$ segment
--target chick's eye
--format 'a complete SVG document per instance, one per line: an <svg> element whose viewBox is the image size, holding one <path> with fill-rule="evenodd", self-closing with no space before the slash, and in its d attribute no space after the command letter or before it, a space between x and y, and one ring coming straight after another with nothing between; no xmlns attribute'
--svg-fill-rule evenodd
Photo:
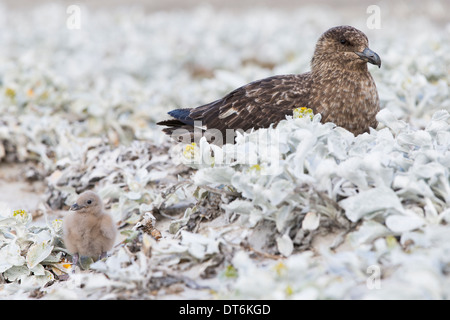
<svg viewBox="0 0 450 320"><path fill-rule="evenodd" d="M345 39L340 39L340 43L343 44L347 44L347 40Z"/></svg>
<svg viewBox="0 0 450 320"><path fill-rule="evenodd" d="M87 200L87 204L91 204L93 202L91 200Z"/></svg>

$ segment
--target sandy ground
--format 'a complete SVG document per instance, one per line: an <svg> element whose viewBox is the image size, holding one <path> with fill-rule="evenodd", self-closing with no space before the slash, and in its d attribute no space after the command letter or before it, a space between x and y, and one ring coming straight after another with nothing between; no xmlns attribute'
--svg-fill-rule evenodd
<svg viewBox="0 0 450 320"><path fill-rule="evenodd" d="M8 205L13 210L17 210L21 209L29 211L35 211L40 202L40 196L45 190L45 183L42 181L26 181L25 177L24 177L27 166L23 164L10 164L0 163L0 204L3 203Z"/></svg>
<svg viewBox="0 0 450 320"><path fill-rule="evenodd" d="M61 218L64 212L51 210L45 205L44 196L46 189L46 181L34 179L30 180L26 178L28 170L32 167L23 163L16 164L6 163L0 163L0 210L24 210L32 214L34 222L38 225L45 223L43 207L51 219Z"/></svg>

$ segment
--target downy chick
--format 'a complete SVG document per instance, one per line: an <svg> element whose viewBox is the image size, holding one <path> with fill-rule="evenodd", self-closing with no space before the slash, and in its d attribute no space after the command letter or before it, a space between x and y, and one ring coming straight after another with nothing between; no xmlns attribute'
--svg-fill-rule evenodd
<svg viewBox="0 0 450 320"><path fill-rule="evenodd" d="M117 231L111 216L103 211L103 203L100 197L94 191L86 191L79 196L75 204L71 206L70 210L75 212L70 212L64 220L63 225L64 242L66 247L73 257L72 261L73 265L77 264L79 256L85 256L93 258L94 260L106 257L106 252L110 250L113 246Z"/></svg>

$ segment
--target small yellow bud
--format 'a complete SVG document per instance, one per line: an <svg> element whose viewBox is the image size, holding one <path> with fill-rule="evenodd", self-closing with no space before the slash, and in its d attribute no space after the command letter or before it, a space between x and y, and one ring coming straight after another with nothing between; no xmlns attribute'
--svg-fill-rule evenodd
<svg viewBox="0 0 450 320"><path fill-rule="evenodd" d="M16 97L16 93L14 89L10 88L6 88L5 93L6 96L12 99L14 99Z"/></svg>
<svg viewBox="0 0 450 320"><path fill-rule="evenodd" d="M305 107L301 107L293 110L293 118L295 119L300 118L304 118L308 117L312 120L314 116L313 110L310 108Z"/></svg>
<svg viewBox="0 0 450 320"><path fill-rule="evenodd" d="M26 224L30 219L31 218L28 213L24 210L20 209L21 210L14 210L13 212L13 216L19 223Z"/></svg>
<svg viewBox="0 0 450 320"><path fill-rule="evenodd" d="M186 146L184 151L183 152L184 157L190 160L194 158L195 158L195 152L197 148L196 143L194 142Z"/></svg>
<svg viewBox="0 0 450 320"><path fill-rule="evenodd" d="M282 262L281 261L279 262L274 266L274 270L275 270L278 276L280 276L287 270L287 266Z"/></svg>

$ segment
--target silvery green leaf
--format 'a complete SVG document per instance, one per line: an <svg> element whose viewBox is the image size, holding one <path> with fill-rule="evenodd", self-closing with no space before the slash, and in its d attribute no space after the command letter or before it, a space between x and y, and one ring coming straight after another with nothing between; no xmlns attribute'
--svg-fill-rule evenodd
<svg viewBox="0 0 450 320"><path fill-rule="evenodd" d="M127 216L129 217L123 222L130 224L131 225L136 224L141 220L141 216L134 211L132 211L131 215Z"/></svg>
<svg viewBox="0 0 450 320"><path fill-rule="evenodd" d="M450 222L450 208L443 210L440 215L443 220L448 223Z"/></svg>
<svg viewBox="0 0 450 320"><path fill-rule="evenodd" d="M32 268L29 269L33 274L37 276L41 276L45 275L45 271L44 267L40 264L38 264Z"/></svg>
<svg viewBox="0 0 450 320"><path fill-rule="evenodd" d="M122 248L117 254L112 257L111 257L105 261L101 260L96 261L96 262L91 264L91 268L98 271L105 272L105 273L109 271L112 273L119 272L120 266L126 264L130 263L130 258L128 254Z"/></svg>
<svg viewBox="0 0 450 320"><path fill-rule="evenodd" d="M361 168L363 161L360 157L351 157L340 163L337 169L337 173L341 176L352 182L358 186L362 189L368 189L368 184L366 178L366 173L363 169L362 171Z"/></svg>
<svg viewBox="0 0 450 320"><path fill-rule="evenodd" d="M429 162L431 163L424 164L420 164L420 163L415 166L411 169L415 171L414 172L418 177L426 179L430 179L432 180L428 182L431 186L437 182L438 182L439 176L445 176L446 174L446 169L448 169L444 167L440 164L436 162Z"/></svg>
<svg viewBox="0 0 450 320"><path fill-rule="evenodd" d="M430 198L425 198L425 202L426 204L424 208L425 210L425 214L428 221L431 221L435 223L438 223L440 220L438 211L435 205L431 200Z"/></svg>
<svg viewBox="0 0 450 320"><path fill-rule="evenodd" d="M53 246L50 241L45 241L47 242L43 242L35 243L29 247L26 257L26 261L27 265L30 269L32 269L38 264L49 256L53 249Z"/></svg>
<svg viewBox="0 0 450 320"><path fill-rule="evenodd" d="M201 260L205 258L205 249L203 245L199 243L192 243L189 247L188 252L195 258Z"/></svg>
<svg viewBox="0 0 450 320"><path fill-rule="evenodd" d="M290 256L292 253L294 248L293 243L290 237L286 234L285 234L276 239L278 251L283 255L286 257Z"/></svg>
<svg viewBox="0 0 450 320"><path fill-rule="evenodd" d="M427 125L426 130L426 131L436 133L440 131L447 131L449 126L448 119L449 119L449 115L448 111L444 110L440 110L433 114L432 121Z"/></svg>
<svg viewBox="0 0 450 320"><path fill-rule="evenodd" d="M425 131L421 130L415 132L401 133L400 133L397 138L397 142L401 145L418 146L423 148L424 147L431 147L431 143L432 139L429 133Z"/></svg>
<svg viewBox="0 0 450 320"><path fill-rule="evenodd" d="M282 232L285 228L287 225L292 209L292 207L288 205L289 206L284 206L280 209L278 211L275 215L275 219L276 225L278 232Z"/></svg>
<svg viewBox="0 0 450 320"><path fill-rule="evenodd" d="M320 214L315 212L308 212L305 216L302 222L302 228L306 230L315 230L319 227L320 219Z"/></svg>
<svg viewBox="0 0 450 320"><path fill-rule="evenodd" d="M102 187L102 188L98 190L98 194L103 198L118 198L123 192L123 191L118 185L112 184L110 185L106 185Z"/></svg>
<svg viewBox="0 0 450 320"><path fill-rule="evenodd" d="M237 191L242 193L243 197L251 199L259 195L264 198L266 198L260 193L263 191L263 187L254 181L254 177L250 174L243 175L235 172L231 178L231 184Z"/></svg>
<svg viewBox="0 0 450 320"><path fill-rule="evenodd" d="M25 264L25 258L21 256L21 250L19 246L14 241L5 245L1 248L0 249L0 273L1 273L7 270L13 266L20 266L24 264Z"/></svg>
<svg viewBox="0 0 450 320"><path fill-rule="evenodd" d="M0 221L7 218L11 218L11 212L13 212L10 206L7 202L1 201L0 202Z"/></svg>
<svg viewBox="0 0 450 320"><path fill-rule="evenodd" d="M347 155L347 149L349 146L349 141L344 140L341 136L330 136L327 141L327 146L329 150L330 154L334 155L336 158L342 160L346 159Z"/></svg>
<svg viewBox="0 0 450 320"><path fill-rule="evenodd" d="M248 227L252 228L256 226L258 222L260 222L263 218L264 217L262 212L260 210L254 209L252 210L251 210L249 215L245 217L241 216L241 218L243 222L245 221Z"/></svg>
<svg viewBox="0 0 450 320"><path fill-rule="evenodd" d="M423 180L419 180L415 177L411 175L397 174L393 181L393 187L398 189L402 189L402 192L407 192L424 196L430 198L434 197L434 194L429 185Z"/></svg>
<svg viewBox="0 0 450 320"><path fill-rule="evenodd" d="M377 211L384 211L387 209L394 209L402 213L403 208L399 199L395 192L391 189L382 187L380 188L375 188L360 192L359 194L352 196L340 201L339 204L345 211L345 215L353 222L355 222L364 217L364 216Z"/></svg>
<svg viewBox="0 0 450 320"><path fill-rule="evenodd" d="M283 202L284 200L285 202L286 197L289 197L295 187L295 185L289 181L285 180L278 180L274 182L273 182L266 194L265 194L268 199L273 206L277 206Z"/></svg>
<svg viewBox="0 0 450 320"><path fill-rule="evenodd" d="M228 204L223 204L222 207L226 210L232 212L236 212L242 214L250 214L254 209L253 205L250 202L243 200L236 199Z"/></svg>
<svg viewBox="0 0 450 320"><path fill-rule="evenodd" d="M202 137L200 140L199 144L200 150L200 163L201 167L212 167L215 161L211 151L212 151L210 144L207 142L206 137Z"/></svg>
<svg viewBox="0 0 450 320"><path fill-rule="evenodd" d="M232 261L232 265L237 269L244 273L249 273L254 267L254 263L250 258L247 253L241 250L239 250L233 257Z"/></svg>
<svg viewBox="0 0 450 320"><path fill-rule="evenodd" d="M54 280L54 275L50 272L46 270L45 270L43 275L34 275L24 276L20 277L21 285L24 289L28 289L39 288L44 286L49 282Z"/></svg>
<svg viewBox="0 0 450 320"><path fill-rule="evenodd" d="M216 168L205 168L200 170L195 174L194 179L195 184L201 186L201 185L216 184L230 184L231 178L235 172L232 168L228 167L220 167Z"/></svg>
<svg viewBox="0 0 450 320"><path fill-rule="evenodd" d="M372 220L368 220L363 222L361 226L355 231L352 232L347 236L351 244L355 247L357 247L363 244L368 243L380 237L384 237L391 234L388 228L387 228L382 224L378 222Z"/></svg>
<svg viewBox="0 0 450 320"><path fill-rule="evenodd" d="M62 252L61 251L56 253L54 252L53 252L49 255L43 260L42 261L44 264L49 263L57 263L61 261Z"/></svg>
<svg viewBox="0 0 450 320"><path fill-rule="evenodd" d="M49 242L54 239L50 231L46 229L44 229L33 236L33 241L36 242Z"/></svg>
<svg viewBox="0 0 450 320"><path fill-rule="evenodd" d="M258 148L257 144L254 142L248 142L244 143L245 140L242 141L242 143L238 143L236 139L236 145L234 149L234 158L235 160L233 164L251 165L255 165L258 164L258 152L257 148ZM244 137L247 137L247 134L245 134Z"/></svg>
<svg viewBox="0 0 450 320"><path fill-rule="evenodd" d="M141 199L142 195L140 192L135 192L129 191L131 192L126 193L126 197L127 195L128 199L133 200L137 200Z"/></svg>
<svg viewBox="0 0 450 320"><path fill-rule="evenodd" d="M17 222L15 218L4 218L0 219L0 228L3 227L9 227L15 225Z"/></svg>
<svg viewBox="0 0 450 320"><path fill-rule="evenodd" d="M407 231L411 231L416 229L419 228L425 224L425 223L424 219L417 216L407 215L391 215L386 218L386 226L391 230L395 232L401 233Z"/></svg>
<svg viewBox="0 0 450 320"><path fill-rule="evenodd" d="M218 252L218 243L216 240L203 236L203 235L191 233L183 230L181 234L182 239L180 244L188 246L188 251L191 255L197 259L202 260L208 255L214 254Z"/></svg>
<svg viewBox="0 0 450 320"><path fill-rule="evenodd" d="M383 109L378 113L376 117L378 121L391 129L396 134L403 130L407 127L407 124L403 121L398 120L395 116L389 109L385 108L386 109Z"/></svg>
<svg viewBox="0 0 450 320"><path fill-rule="evenodd" d="M4 272L4 275L6 279L13 282L22 277L27 276L30 274L30 271L28 267L24 265L20 265L22 266L14 266L10 268Z"/></svg>
<svg viewBox="0 0 450 320"><path fill-rule="evenodd" d="M188 220L186 219L177 219L179 220L174 220L170 222L169 229L169 233L174 234L175 234L179 231L181 227L187 224Z"/></svg>
<svg viewBox="0 0 450 320"><path fill-rule="evenodd" d="M141 203L139 207L139 212L142 214L150 214L150 216L153 209L154 209L154 205L152 204ZM154 217L153 218L154 220Z"/></svg>

